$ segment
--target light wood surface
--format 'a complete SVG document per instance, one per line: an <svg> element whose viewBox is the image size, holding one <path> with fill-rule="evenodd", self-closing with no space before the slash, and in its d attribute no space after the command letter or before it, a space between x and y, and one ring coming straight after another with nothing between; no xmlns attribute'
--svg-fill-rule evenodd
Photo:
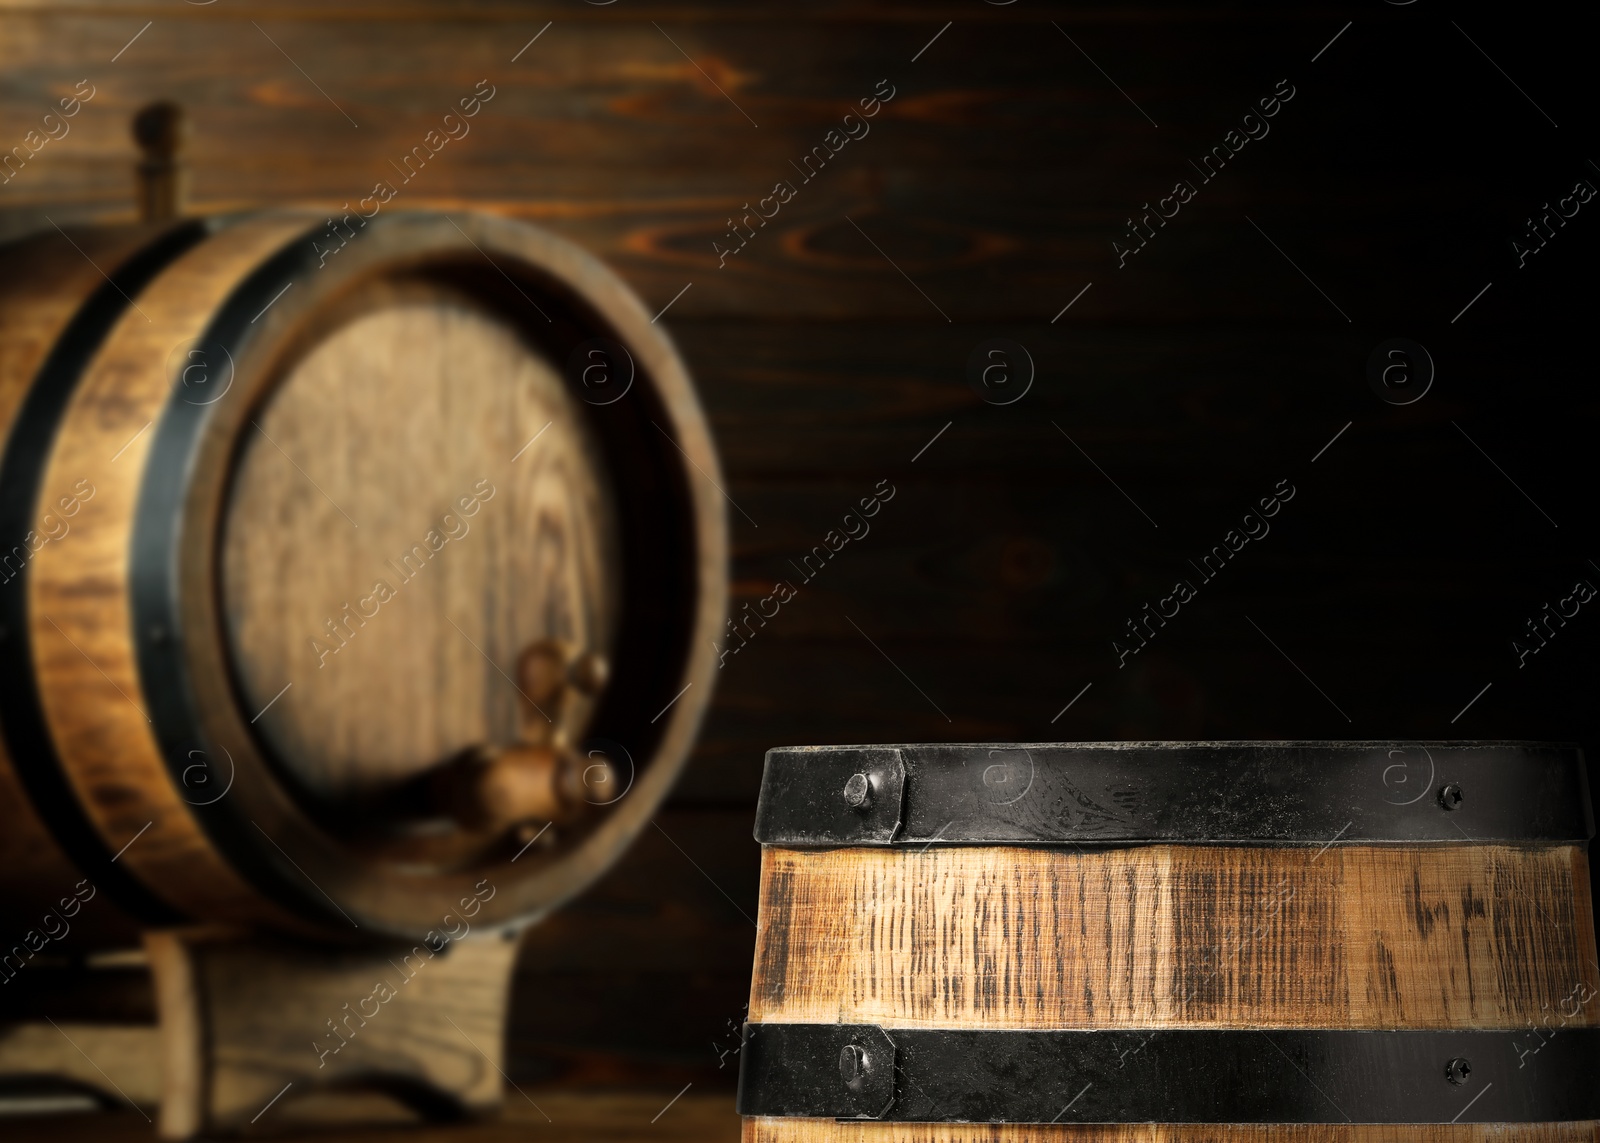
<svg viewBox="0 0 1600 1143"><path fill-rule="evenodd" d="M125 1099L138 1107L153 1111L162 1096L163 1069L162 1050L158 1030L150 1025L119 1026L68 1021L33 1021L0 1025L0 1074L15 1082L16 1076L52 1077L104 1093L107 1099L115 1099L119 1088ZM0 1117L0 1132L10 1139L10 1126Z"/></svg>
<svg viewBox="0 0 1600 1143"><path fill-rule="evenodd" d="M764 850L757 958L748 1018L753 1021L875 1023L890 1027L1075 1028L1137 1027L1514 1028L1571 1010L1574 1024L1600 1025L1600 993L1585 855L1580 848L1430 847L1229 848L1153 846L1097 852L1017 848Z"/></svg>
<svg viewBox="0 0 1600 1143"><path fill-rule="evenodd" d="M144 946L152 978L158 1024L155 1032L160 1068L159 1126L163 1137L175 1139L189 1138L204 1126L208 1102L208 1021L206 981L195 943L172 931L155 930L144 933ZM145 1105L154 1112L156 1105Z"/></svg>
<svg viewBox="0 0 1600 1143"><path fill-rule="evenodd" d="M85 229L41 234L14 248L10 257L27 263L27 273L0 274L0 447L8 437L40 367L79 308L104 282L101 268L110 273L152 237L150 229ZM5 825L0 831L0 900L17 925L34 926L45 910L56 907L82 876L59 846L26 793L4 735L0 733L0 811ZM70 543L77 519L62 516L57 503L45 498L31 514L31 530L23 535L0 537L0 558L11 558L0 575L0 592L24 592L23 567L36 557L35 546ZM133 931L108 900L82 918L82 935L113 934L126 940Z"/></svg>
<svg viewBox="0 0 1600 1143"><path fill-rule="evenodd" d="M548 638L609 655L617 618L619 557L611 493L579 404L546 358L536 354L514 328L465 297L422 287L402 292L392 287L368 291L364 304L303 351L247 433L229 506L222 557L223 604L244 691L253 713L283 693L257 725L307 790L336 799L418 773L468 748L518 740L526 702L512 676L524 648ZM574 737L587 719L588 703L566 714Z"/></svg>
<svg viewBox="0 0 1600 1143"><path fill-rule="evenodd" d="M492 936L439 947L390 945L338 950L260 939L231 939L229 935L166 931L147 937L161 1013L164 1063L159 1129L165 1139L185 1139L202 1130L234 1130L246 1125L281 1094L292 1104L307 1096L320 1096L338 1106L338 1093L362 1088L438 1104L448 1101L480 1114L498 1107L503 1094L503 1044L515 942Z"/></svg>
<svg viewBox="0 0 1600 1143"><path fill-rule="evenodd" d="M147 710L131 621L129 552L140 483L158 433L155 424L172 394L174 377L168 363L174 350L194 341L229 290L262 259L309 225L306 218L278 216L232 227L189 251L158 277L124 313L74 391L44 475L41 496L47 504L71 495L83 480L95 491L81 506L71 544L48 545L34 558L29 583L34 666L45 716L62 763L81 803L112 852L128 847L121 859L154 892L186 915L217 921L263 921L291 927L293 916L260 898L214 849L170 776Z"/></svg>

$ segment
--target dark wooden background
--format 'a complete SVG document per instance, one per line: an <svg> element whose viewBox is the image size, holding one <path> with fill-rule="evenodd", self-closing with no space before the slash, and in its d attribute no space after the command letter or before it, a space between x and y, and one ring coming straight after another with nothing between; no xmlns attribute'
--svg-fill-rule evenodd
<svg viewBox="0 0 1600 1143"><path fill-rule="evenodd" d="M1529 215L1600 172L1591 66L1571 12L1553 4L1458 13L1429 0L1403 5L927 3L460 3L0 2L0 145L19 144L54 99L88 78L96 96L0 193L0 234L129 210L132 111L154 97L180 100L193 117L194 204L207 212L309 200L334 208L363 196L481 78L497 90L480 115L389 206L499 209L550 228L605 257L655 310L692 282L663 319L691 364L718 437L732 500L736 608L791 580L800 593L726 665L700 746L668 810L603 884L529 937L513 1032L514 1079L731 1084L753 938L757 850L749 834L763 751L773 744L919 740L1320 737L1527 737L1595 742L1597 599L1520 668L1510 643L1530 617L1600 573L1594 530L1594 261L1600 201L1581 208L1522 269L1510 249ZM1295 500L1124 669L1111 640L1284 477ZM762 195L884 78L894 100L723 269L711 251L732 212ZM1110 242L1284 78L1297 93L1244 150L1121 270ZM1383 404L1363 375L1372 348L1399 335L1426 345L1438 377L1415 405ZM972 349L996 335L1025 344L1038 375L1023 400L987 405L965 379ZM807 585L796 562L885 478L895 498Z"/></svg>

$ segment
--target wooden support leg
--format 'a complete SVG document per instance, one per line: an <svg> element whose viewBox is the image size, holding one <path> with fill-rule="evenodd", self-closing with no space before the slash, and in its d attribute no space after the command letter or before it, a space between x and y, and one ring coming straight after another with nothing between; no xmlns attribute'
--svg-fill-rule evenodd
<svg viewBox="0 0 1600 1143"><path fill-rule="evenodd" d="M304 1095L361 1089L382 1091L432 1119L482 1114L500 1106L504 1029L517 942L497 934L450 943L436 954L425 944L342 949L202 930L165 930L146 934L161 1029L163 1082L159 1129L165 1139L187 1139L204 1130L224 1132L250 1126Z"/></svg>

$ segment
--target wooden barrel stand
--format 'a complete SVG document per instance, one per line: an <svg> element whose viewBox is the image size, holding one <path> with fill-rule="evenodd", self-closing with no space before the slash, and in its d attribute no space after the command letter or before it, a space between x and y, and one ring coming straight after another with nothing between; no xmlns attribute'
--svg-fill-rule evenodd
<svg viewBox="0 0 1600 1143"><path fill-rule="evenodd" d="M197 930L153 931L146 939L160 1019L161 1083L160 1133L167 1138L188 1138L203 1131L239 1130L261 1122L278 1102L300 1092L377 1091L427 1119L457 1119L498 1109L502 1098L503 1048L509 988L517 946L514 933L432 949L426 944L332 950L287 940Z"/></svg>
<svg viewBox="0 0 1600 1143"><path fill-rule="evenodd" d="M1488 743L1252 744L815 748L769 752L756 831L764 845L757 954L739 1093L747 1143L1101 1143L1170 1140L1246 1143L1596 1139L1600 1108L1600 987L1585 847L1592 830L1580 753L1570 748Z"/></svg>

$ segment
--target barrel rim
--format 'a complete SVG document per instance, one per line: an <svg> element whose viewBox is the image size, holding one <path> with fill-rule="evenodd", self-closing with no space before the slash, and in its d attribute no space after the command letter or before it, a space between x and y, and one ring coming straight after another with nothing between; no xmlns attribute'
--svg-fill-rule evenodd
<svg viewBox="0 0 1600 1143"><path fill-rule="evenodd" d="M483 870L423 875L359 862L327 831L310 822L285 791L253 768L262 746L237 701L213 701L225 692L229 650L217 608L222 513L204 501L220 462L232 466L237 438L208 443L216 407L182 403L175 386L158 422L136 512L129 592L140 674L170 777L179 789L191 745L231 761L239 778L228 797L188 808L213 846L261 892L336 931L354 926L402 936L420 937L469 894ZM485 257L501 274L541 285L547 300L558 288L586 307L599 325L646 357L643 380L671 443L715 478L717 467L710 431L681 357L624 284L595 258L545 230L489 216L412 211L387 214L359 233L332 272L319 272L318 227L309 227L253 268L211 312L201 341L230 347L237 384L271 386L273 356L291 330L365 264L350 252L371 248L371 265L381 266L386 253L373 236L416 239L404 252L409 259ZM483 892L472 914L489 927L514 924L550 910L602 874L620 850L638 834L684 764L716 673L708 635L720 627L726 592L726 515L719 499L685 470L681 473L688 614L683 617L678 675L702 686L663 718L631 794L553 866Z"/></svg>
<svg viewBox="0 0 1600 1143"><path fill-rule="evenodd" d="M766 756L753 836L762 844L801 847L1188 843L1340 845L1403 843L1587 843L1595 828L1582 749L1575 745L1532 742L1405 740L1259 740L1229 742L983 743L773 748Z"/></svg>

